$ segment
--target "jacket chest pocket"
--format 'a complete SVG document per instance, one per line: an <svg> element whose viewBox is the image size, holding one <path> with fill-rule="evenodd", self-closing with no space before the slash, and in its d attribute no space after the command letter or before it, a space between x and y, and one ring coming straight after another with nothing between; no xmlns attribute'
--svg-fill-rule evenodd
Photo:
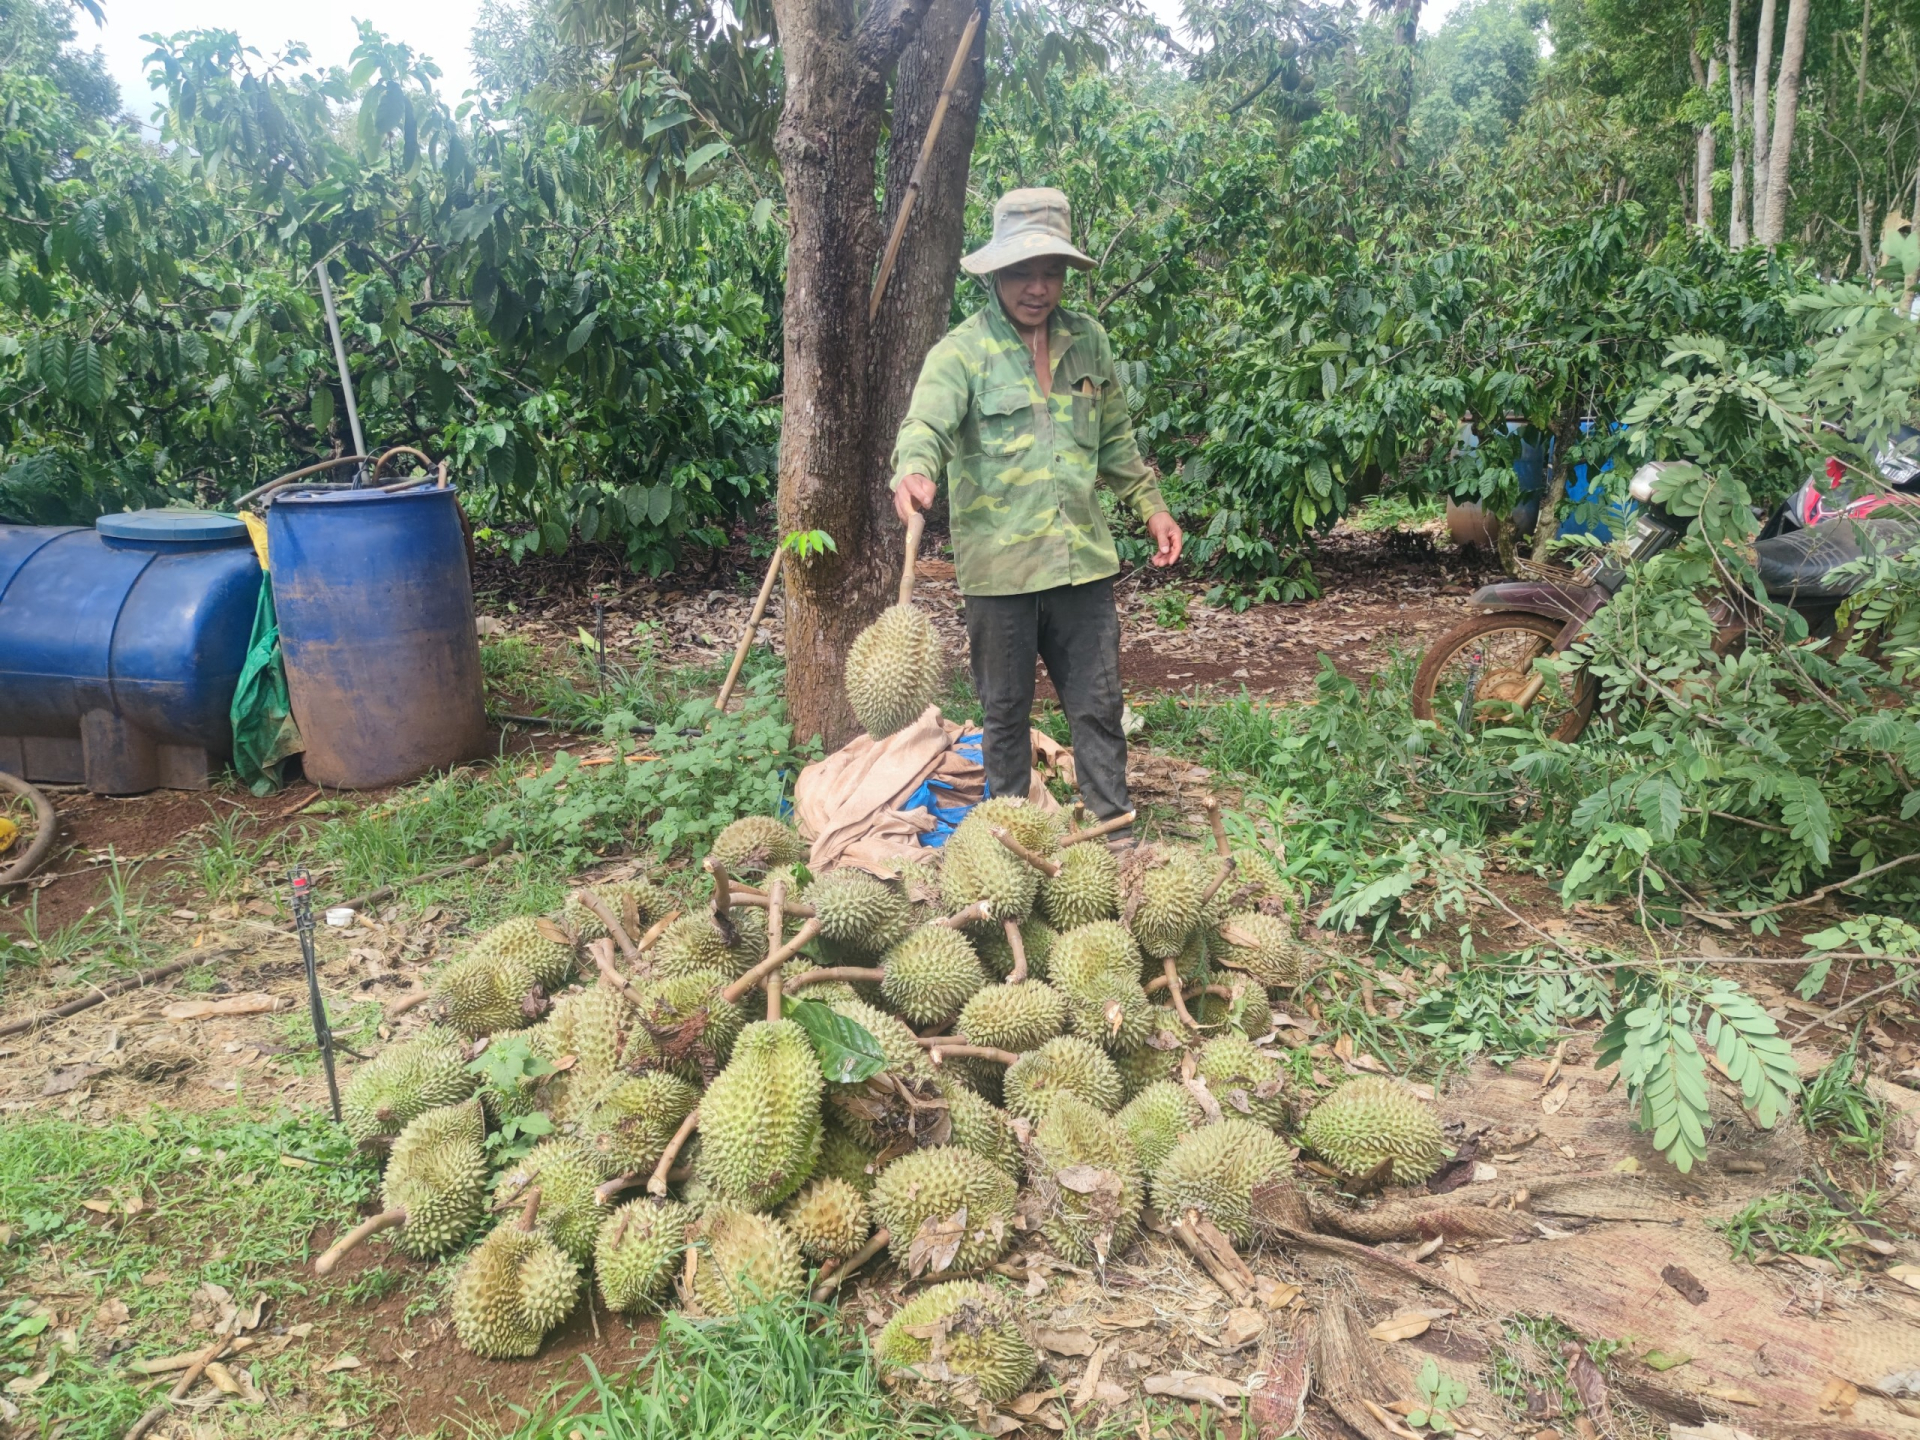
<svg viewBox="0 0 1920 1440"><path fill-rule="evenodd" d="M1029 451L1034 443L1034 419L1030 393L1025 385L1012 385L984 391L978 400L980 449L983 455L1003 459Z"/></svg>
<svg viewBox="0 0 1920 1440"><path fill-rule="evenodd" d="M1070 431L1074 445L1089 454L1097 449L1099 442L1099 418L1101 391L1099 379L1086 367L1076 346L1076 352L1069 355L1063 363L1056 384L1069 395Z"/></svg>

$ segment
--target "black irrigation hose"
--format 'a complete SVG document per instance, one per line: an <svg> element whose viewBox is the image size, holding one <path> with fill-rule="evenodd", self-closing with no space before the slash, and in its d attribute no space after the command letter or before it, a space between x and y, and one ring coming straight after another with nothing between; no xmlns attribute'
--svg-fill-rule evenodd
<svg viewBox="0 0 1920 1440"><path fill-rule="evenodd" d="M488 714L489 722L497 725L511 724L563 733L590 736L597 732L578 729L569 722L553 718L506 713ZM654 725L642 722L628 727L630 733L648 737L658 732ZM699 734L698 729L679 732L685 734Z"/></svg>
<svg viewBox="0 0 1920 1440"><path fill-rule="evenodd" d="M28 800L34 807L38 831L24 855L0 873L0 888L25 882L43 862L51 851L57 835L57 817L53 806L40 790L18 777L0 770L0 786Z"/></svg>

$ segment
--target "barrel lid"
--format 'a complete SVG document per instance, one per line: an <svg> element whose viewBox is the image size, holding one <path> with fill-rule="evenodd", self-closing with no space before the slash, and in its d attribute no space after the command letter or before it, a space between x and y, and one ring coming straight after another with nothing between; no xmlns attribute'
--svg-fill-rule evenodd
<svg viewBox="0 0 1920 1440"><path fill-rule="evenodd" d="M101 516L96 522L97 531L108 538L151 543L182 543L245 539L247 532L244 523L237 516L203 511L154 508Z"/></svg>
<svg viewBox="0 0 1920 1440"><path fill-rule="evenodd" d="M410 488L391 490L376 486L358 488L311 488L293 487L276 493L272 498L272 504L360 504L419 499L428 496L450 496L456 493L454 486L438 487L430 478L420 478Z"/></svg>

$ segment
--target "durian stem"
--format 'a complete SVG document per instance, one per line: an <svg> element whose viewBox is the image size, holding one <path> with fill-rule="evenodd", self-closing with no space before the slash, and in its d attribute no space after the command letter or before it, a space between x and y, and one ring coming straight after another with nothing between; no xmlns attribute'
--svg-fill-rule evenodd
<svg viewBox="0 0 1920 1440"><path fill-rule="evenodd" d="M1010 985L1023 983L1028 977L1028 960L1024 947L1024 943L1019 926L1015 921L1010 919L1003 922L1004 930L1013 958L1013 963L1005 982Z"/></svg>
<svg viewBox="0 0 1920 1440"><path fill-rule="evenodd" d="M383 1230L404 1225L408 1215L404 1208L396 1207L372 1216L338 1238L315 1262L315 1273L323 1277L329 1275L343 1257L352 1249Z"/></svg>
<svg viewBox="0 0 1920 1440"><path fill-rule="evenodd" d="M920 1046L926 1048L933 1048L950 1049L955 1046L969 1043L964 1036L954 1035L943 1035L941 1036L916 1036L916 1043Z"/></svg>
<svg viewBox="0 0 1920 1440"><path fill-rule="evenodd" d="M1208 995L1225 1000L1231 1003L1239 998L1239 992L1234 988L1211 984L1194 987L1191 991L1192 995Z"/></svg>
<svg viewBox="0 0 1920 1440"><path fill-rule="evenodd" d="M639 952L619 919L600 897L589 889L583 888L573 892L572 898L596 917L618 945L622 955L629 962L637 958Z"/></svg>
<svg viewBox="0 0 1920 1440"><path fill-rule="evenodd" d="M1228 879L1235 873L1236 863L1233 857L1228 856L1222 859L1219 871L1199 899L1199 908L1204 910Z"/></svg>
<svg viewBox="0 0 1920 1440"><path fill-rule="evenodd" d="M726 948L732 949L739 937L730 916L731 903L729 878L723 864L709 854L702 866L712 876L714 888L711 903L712 920L721 937Z"/></svg>
<svg viewBox="0 0 1920 1440"><path fill-rule="evenodd" d="M1058 863L1037 854L1018 841L1005 827L995 826L989 832L1011 853L1047 878L1052 879L1058 875L1061 867Z"/></svg>
<svg viewBox="0 0 1920 1440"><path fill-rule="evenodd" d="M600 1206L606 1206L615 1195L644 1181L648 1177L641 1172L635 1171L618 1176L596 1187L594 1194L595 1203Z"/></svg>
<svg viewBox="0 0 1920 1440"><path fill-rule="evenodd" d="M767 920L769 939L769 958L779 953L780 939L784 926L784 906L786 886L784 878L775 878L769 886ZM766 1017L769 1023L777 1022L782 1016L782 970L776 965L766 976Z"/></svg>
<svg viewBox="0 0 1920 1440"><path fill-rule="evenodd" d="M950 928L958 929L970 924L988 921L993 918L990 905L984 899L971 903L953 914L933 920L929 924Z"/></svg>
<svg viewBox="0 0 1920 1440"><path fill-rule="evenodd" d="M891 1232L885 1227L880 1227L875 1231L866 1244L831 1275L824 1277L813 1292L812 1299L817 1303L823 1303L830 1299L846 1279L874 1257L891 1242Z"/></svg>
<svg viewBox="0 0 1920 1440"><path fill-rule="evenodd" d="M673 910L652 925L637 943L636 954L643 957L658 941L665 932L681 915L680 910Z"/></svg>
<svg viewBox="0 0 1920 1440"><path fill-rule="evenodd" d="M621 974L613 965L613 943L609 938L590 942L587 949L600 975L617 990L628 993L634 984L630 978Z"/></svg>
<svg viewBox="0 0 1920 1440"><path fill-rule="evenodd" d="M804 946L821 932L818 918L809 918L793 938L763 961L721 990L721 997L736 1005L742 997L769 975L776 972Z"/></svg>
<svg viewBox="0 0 1920 1440"><path fill-rule="evenodd" d="M911 602L914 588L917 554L922 538L926 521L925 513L917 508L912 510L907 524L904 565L898 593L898 603L903 606Z"/></svg>
<svg viewBox="0 0 1920 1440"><path fill-rule="evenodd" d="M669 1174L676 1159L693 1134L699 1123L700 1113L697 1107L688 1113L667 1145L647 1182L647 1190L650 1195L663 1196L667 1193Z"/></svg>
<svg viewBox="0 0 1920 1440"><path fill-rule="evenodd" d="M1189 1209L1183 1218L1170 1221L1169 1229L1215 1282L1237 1305L1249 1305L1253 1298L1252 1288L1235 1272L1245 1266L1214 1226L1205 1225L1213 1234L1207 1235L1202 1227L1206 1224L1195 1210ZM1214 1238L1227 1250L1227 1257L1218 1253Z"/></svg>
<svg viewBox="0 0 1920 1440"><path fill-rule="evenodd" d="M732 891L732 902L735 907L767 908L769 898L765 892L752 887L737 884ZM789 899L784 905L784 913L789 918L814 918L815 912L812 907Z"/></svg>
<svg viewBox="0 0 1920 1440"><path fill-rule="evenodd" d="M1187 1007L1177 972L1177 958L1169 956L1163 961L1164 979L1174 1008L1182 1023L1197 1032L1201 1027Z"/></svg>
<svg viewBox="0 0 1920 1440"><path fill-rule="evenodd" d="M1084 802L1076 800L1072 809L1069 819L1070 833L1076 833L1087 825L1087 813Z"/></svg>
<svg viewBox="0 0 1920 1440"><path fill-rule="evenodd" d="M884 970L877 968L853 967L826 967L807 971L786 982L787 991L794 992L819 984L840 981L851 983L861 982L880 983L884 978Z"/></svg>
<svg viewBox="0 0 1920 1440"><path fill-rule="evenodd" d="M533 1186L526 1193L521 1213L515 1223L517 1228L523 1232L531 1232L535 1229L541 1197L541 1187Z"/></svg>
<svg viewBox="0 0 1920 1440"><path fill-rule="evenodd" d="M1127 828L1134 822L1137 812L1131 809L1094 826L1080 830L1063 839L1061 843L1063 847L1090 841Z"/></svg>
<svg viewBox="0 0 1920 1440"><path fill-rule="evenodd" d="M969 1044L935 1045L930 1051L930 1058L937 1067L949 1056L967 1058L981 1058L1010 1066L1021 1058L1016 1053L996 1048Z"/></svg>
<svg viewBox="0 0 1920 1440"><path fill-rule="evenodd" d="M1217 854L1224 859L1231 855L1231 851L1225 828L1222 807L1216 797L1208 796L1203 802L1203 807L1207 814L1211 825Z"/></svg>

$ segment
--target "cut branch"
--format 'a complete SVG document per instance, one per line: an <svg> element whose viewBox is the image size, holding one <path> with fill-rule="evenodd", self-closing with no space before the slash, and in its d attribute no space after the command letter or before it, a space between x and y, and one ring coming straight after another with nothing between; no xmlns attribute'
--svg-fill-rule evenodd
<svg viewBox="0 0 1920 1440"><path fill-rule="evenodd" d="M1016 1053L996 1048L969 1044L937 1045L930 1050L930 1058L936 1066L942 1063L947 1057L980 1058L1010 1066L1020 1058Z"/></svg>
<svg viewBox="0 0 1920 1440"><path fill-rule="evenodd" d="M315 1262L315 1273L323 1277L329 1275L345 1255L358 1245L384 1230L404 1225L409 1217L404 1207L394 1207L369 1218L339 1237Z"/></svg>
<svg viewBox="0 0 1920 1440"><path fill-rule="evenodd" d="M670 1173L676 1160L698 1126L700 1113L697 1107L685 1117L664 1150L647 1183L647 1192L656 1197L666 1195Z"/></svg>
<svg viewBox="0 0 1920 1440"><path fill-rule="evenodd" d="M1177 972L1177 958L1169 956L1163 962L1163 976L1172 1004L1182 1023L1192 1030L1198 1031L1202 1028L1187 1007Z"/></svg>
<svg viewBox="0 0 1920 1440"><path fill-rule="evenodd" d="M876 1230L867 1243L830 1276L824 1277L813 1292L812 1299L817 1303L823 1303L831 1298L848 1277L871 1260L891 1242L891 1233L885 1226Z"/></svg>
<svg viewBox="0 0 1920 1440"><path fill-rule="evenodd" d="M1136 817L1136 811L1130 809L1096 825L1079 831L1063 839L1062 846L1074 845L1103 837L1131 826Z"/></svg>
<svg viewBox="0 0 1920 1440"><path fill-rule="evenodd" d="M884 970L877 968L855 967L826 967L803 972L785 983L789 991L794 992L820 984L836 982L855 983L880 983L884 978Z"/></svg>
<svg viewBox="0 0 1920 1440"><path fill-rule="evenodd" d="M741 998L768 976L775 972L805 945L820 933L820 924L817 918L807 920L793 938L721 991L722 998L736 1005Z"/></svg>
<svg viewBox="0 0 1920 1440"><path fill-rule="evenodd" d="M601 898L590 889L582 888L573 892L572 898L596 917L603 925L614 942L618 945L623 958L630 962L637 958L640 952L619 919Z"/></svg>
<svg viewBox="0 0 1920 1440"><path fill-rule="evenodd" d="M1015 921L1009 919L1003 922L1004 931L1013 957L1013 963L1005 982L1010 985L1023 983L1028 977L1028 961L1020 928Z"/></svg>
<svg viewBox="0 0 1920 1440"><path fill-rule="evenodd" d="M991 906L988 902L982 900L973 902L953 914L933 920L930 924L947 928L959 929L967 925L990 921L993 917Z"/></svg>
<svg viewBox="0 0 1920 1440"><path fill-rule="evenodd" d="M994 826L989 830L996 840L1020 860L1049 879L1057 877L1061 868L1060 864L1037 854L1017 840L1004 826Z"/></svg>

